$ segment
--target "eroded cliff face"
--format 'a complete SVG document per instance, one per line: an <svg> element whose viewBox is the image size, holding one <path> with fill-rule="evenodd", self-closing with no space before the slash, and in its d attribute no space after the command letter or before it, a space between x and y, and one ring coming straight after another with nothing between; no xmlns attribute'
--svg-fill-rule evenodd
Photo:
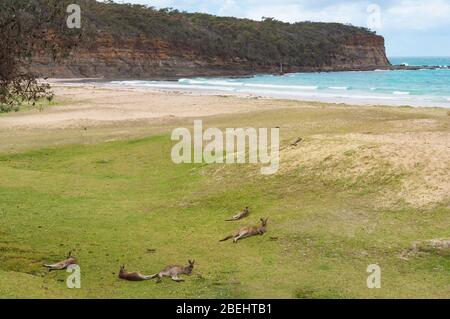
<svg viewBox="0 0 450 319"><path fill-rule="evenodd" d="M387 58L386 54L384 38L382 36L374 35L355 35L347 42L343 44L341 53L337 55L333 66L338 69L369 69L385 68L391 66Z"/></svg>
<svg viewBox="0 0 450 319"><path fill-rule="evenodd" d="M238 76L259 73L280 73L280 65L256 65L247 60L236 57L229 58L213 57L206 57L195 54L193 50L187 47L183 48L174 48L169 44L158 38L150 39L143 36L129 37L118 37L104 32L98 34L95 40L79 48L63 61L55 64L49 57L39 53L34 57L32 69L43 77L91 77L111 79L116 78L171 78L195 76ZM329 57L329 61L326 65L308 66L283 64L283 72L300 72L358 70L370 70L388 68L390 65L385 53L384 38L379 35L352 35L336 47Z"/></svg>

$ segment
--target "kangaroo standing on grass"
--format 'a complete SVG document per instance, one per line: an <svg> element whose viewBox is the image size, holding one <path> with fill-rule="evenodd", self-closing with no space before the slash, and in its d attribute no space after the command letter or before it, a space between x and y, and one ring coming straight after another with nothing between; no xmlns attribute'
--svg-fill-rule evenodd
<svg viewBox="0 0 450 319"><path fill-rule="evenodd" d="M56 270L63 270L67 268L70 265L75 264L73 265L77 264L77 262L76 258L71 256L72 252L69 252L67 259L54 264L44 264L44 268L45 267L49 268L49 271Z"/></svg>
<svg viewBox="0 0 450 319"><path fill-rule="evenodd" d="M234 243L237 243L238 240L252 236L257 235L263 235L267 230L267 224L268 218L264 219L262 218L260 219L261 223L261 226L256 226L244 227L232 235L230 235L219 241L221 242L226 241L229 239L233 238Z"/></svg>
<svg viewBox="0 0 450 319"><path fill-rule="evenodd" d="M230 219L226 220L227 221L236 221L248 216L250 212L249 211L249 207L246 207L244 210L239 213L235 215Z"/></svg>
<svg viewBox="0 0 450 319"><path fill-rule="evenodd" d="M171 277L172 280L178 282L182 282L185 280L177 276L184 274L189 275L192 273L194 266L195 260L188 260L188 265L184 267L182 266L174 265L170 265L166 267L158 273L151 276L150 275L150 279L152 279L158 277L157 282L157 283L161 282L162 278L165 277Z"/></svg>
<svg viewBox="0 0 450 319"><path fill-rule="evenodd" d="M135 272L126 272L125 267L124 265L120 267L119 276L119 278L124 280L131 281L143 281L151 279L150 276L145 276L139 273Z"/></svg>

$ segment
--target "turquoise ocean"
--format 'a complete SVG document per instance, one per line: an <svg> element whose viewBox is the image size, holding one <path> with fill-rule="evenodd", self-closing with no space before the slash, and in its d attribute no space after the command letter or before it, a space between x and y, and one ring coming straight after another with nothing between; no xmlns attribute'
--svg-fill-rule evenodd
<svg viewBox="0 0 450 319"><path fill-rule="evenodd" d="M235 94L246 94L258 96L342 103L365 104L398 105L450 107L450 69L421 69L417 70L388 70L337 72L295 73L280 75L257 75L252 77L234 78L198 78L180 79L176 82L172 81L112 81L112 85L174 90L186 90L193 91L198 90L215 93L219 92ZM406 64L410 66L450 66L450 57L390 57L391 64Z"/></svg>

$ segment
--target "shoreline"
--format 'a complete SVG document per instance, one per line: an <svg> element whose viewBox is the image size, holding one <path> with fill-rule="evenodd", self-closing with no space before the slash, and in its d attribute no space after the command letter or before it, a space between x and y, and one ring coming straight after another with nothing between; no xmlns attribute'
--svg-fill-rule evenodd
<svg viewBox="0 0 450 319"><path fill-rule="evenodd" d="M226 92L206 90L195 90L165 89L117 86L106 84L76 82L74 78L71 83L62 82L58 79L50 79L46 82L51 84L56 100L40 109L25 109L16 113L1 114L0 119L0 131L6 134L23 129L28 130L78 130L85 127L102 129L125 127L127 132L134 136L133 126L137 126L142 132L165 126L188 122L192 119L226 117L238 119L249 114L259 114L267 112L275 112L306 110L314 110L318 112L338 110L344 113L373 111L380 112L408 112L420 114L449 114L446 108L438 107L374 104L365 104L352 101L344 103L317 101L310 101L303 99L278 98L273 96L268 97L239 92Z"/></svg>
<svg viewBox="0 0 450 319"><path fill-rule="evenodd" d="M399 94L391 97L379 96L372 96L356 94L344 96L347 90L335 90L340 93L332 95L326 92L320 94L316 91L294 92L286 92L280 91L252 89L237 91L226 87L218 89L218 86L191 86L179 84L179 78L168 80L109 80L97 78L74 78L70 79L60 78L53 78L45 80L51 85L56 85L69 87L74 86L82 87L91 85L97 87L114 90L137 90L145 92L154 92L188 94L202 96L230 96L252 98L259 98L290 101L298 101L309 103L343 104L351 106L375 106L398 107L431 108L437 108L450 109L450 104L443 102L434 102L417 99L413 100L414 96ZM130 82L130 84L119 84L114 82ZM146 84L147 81L156 83L153 84ZM142 82L142 84L136 84L131 82Z"/></svg>
<svg viewBox="0 0 450 319"><path fill-rule="evenodd" d="M50 80L56 80L60 82L66 82L77 81L81 83L87 83L91 81L98 82L125 81L131 81L135 80L144 81L171 81L175 82L182 78L193 79L201 77L204 78L225 78L229 79L240 78L251 78L255 76L269 75L272 76L281 76L290 74L303 73L309 74L312 73L335 73L358 72L394 71L408 71L427 70L450 69L450 65L446 66L436 65L407 65L397 64L395 65L391 65L387 67L355 68L346 68L330 70L328 69L323 69L309 70L307 69L296 72L251 72L237 73L233 75L217 73L206 74L200 73L196 74L179 76L180 75L170 75L146 77L76 77L46 77Z"/></svg>

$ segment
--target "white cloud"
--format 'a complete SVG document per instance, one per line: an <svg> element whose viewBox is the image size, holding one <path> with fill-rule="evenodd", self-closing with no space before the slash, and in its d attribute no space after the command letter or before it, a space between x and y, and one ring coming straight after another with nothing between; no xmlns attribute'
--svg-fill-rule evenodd
<svg viewBox="0 0 450 319"><path fill-rule="evenodd" d="M426 1L414 0L403 0L396 3L396 4L388 8L384 13L384 20L386 27L394 29L427 30L425 29L437 28L441 26L450 26L450 4L448 1L440 0L430 0Z"/></svg>
<svg viewBox="0 0 450 319"><path fill-rule="evenodd" d="M224 16L230 16L243 17L242 14L241 9L238 3L234 0L224 0L220 7L218 11L218 14Z"/></svg>
<svg viewBox="0 0 450 319"><path fill-rule="evenodd" d="M334 22L358 24L364 23L366 14L366 5L356 2L330 5L320 8L310 8L296 1L296 3L284 4L261 5L251 8L247 8L246 17L258 20L263 16L268 17L272 17L287 22L309 21L322 22Z"/></svg>

